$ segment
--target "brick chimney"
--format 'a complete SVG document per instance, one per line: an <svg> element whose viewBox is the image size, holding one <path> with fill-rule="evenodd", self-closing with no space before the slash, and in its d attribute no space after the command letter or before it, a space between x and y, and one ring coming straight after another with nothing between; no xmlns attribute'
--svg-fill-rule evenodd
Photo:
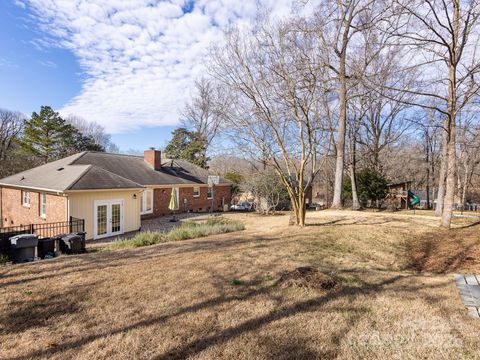
<svg viewBox="0 0 480 360"><path fill-rule="evenodd" d="M144 151L144 160L155 170L160 170L161 168L161 151L151 148L149 149Z"/></svg>

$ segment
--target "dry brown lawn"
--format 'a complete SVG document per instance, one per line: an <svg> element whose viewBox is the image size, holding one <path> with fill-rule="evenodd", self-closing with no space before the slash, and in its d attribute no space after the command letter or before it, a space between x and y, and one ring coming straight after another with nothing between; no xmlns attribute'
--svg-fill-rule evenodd
<svg viewBox="0 0 480 360"><path fill-rule="evenodd" d="M472 219L457 221L456 229L448 231L438 228L436 219L428 216L340 211L308 212L307 228L288 227L288 216L263 217L251 214L228 215L245 221L248 230L199 239L119 251L105 251L16 266L0 267L0 359L48 358L53 359L328 359L461 359L480 359L480 320L469 318L459 298L452 276L455 272L480 272L480 225L472 225Z"/></svg>

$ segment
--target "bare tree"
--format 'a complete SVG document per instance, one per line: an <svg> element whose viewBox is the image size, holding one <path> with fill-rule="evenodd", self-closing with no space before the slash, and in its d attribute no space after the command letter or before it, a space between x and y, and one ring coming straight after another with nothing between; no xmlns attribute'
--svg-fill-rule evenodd
<svg viewBox="0 0 480 360"><path fill-rule="evenodd" d="M218 93L219 88L212 83L212 81L203 77L199 80L195 81L194 93L190 101L185 106L181 113L182 121L185 127L193 129L196 133L200 135L205 142L205 153L202 155L206 158L208 149L217 135L221 122L220 117L223 111L224 105L220 102L225 98Z"/></svg>
<svg viewBox="0 0 480 360"><path fill-rule="evenodd" d="M458 179L458 193L462 209L465 207L466 201L466 196L471 185L474 174L480 163L480 124L476 118L477 114L476 112L472 114L464 113L460 118L458 129L458 139L459 157L457 173Z"/></svg>
<svg viewBox="0 0 480 360"><path fill-rule="evenodd" d="M3 164L6 159L7 154L12 147L14 140L20 135L23 128L25 118L24 115L19 112L16 112L3 109L0 109L0 160Z"/></svg>
<svg viewBox="0 0 480 360"><path fill-rule="evenodd" d="M234 131L236 137L232 141L240 142L239 150L255 152L258 159L274 169L288 192L296 224L305 226L306 191L313 181L319 169L317 159L325 132L322 126L322 108L320 98L320 91L326 91L323 73L319 67L320 59L318 37L311 33L299 30L299 20L295 23L284 23L273 25L266 22L252 32L245 33L234 31L228 35L226 46L214 52L210 72L223 87L223 91L234 97L222 115L226 127Z"/></svg>
<svg viewBox="0 0 480 360"><path fill-rule="evenodd" d="M424 156L424 169L425 175L424 182L426 193L426 203L427 209L431 209L431 195L435 197L435 180L437 177L437 166L440 156L440 148L441 138L438 115L435 111L427 109L422 120L416 123L416 126L420 133L422 141Z"/></svg>
<svg viewBox="0 0 480 360"><path fill-rule="evenodd" d="M349 58L348 51L355 35L372 26L379 18L384 10L380 1L372 0L350 0L346 1L334 0L328 0L321 5L316 16L316 21L318 32L322 47L328 49L325 60L326 64L333 74L334 81L337 87L338 103L338 121L336 141L336 160L334 193L332 207L337 208L342 208L342 193L345 157L345 147L347 127L348 82L351 77L348 66Z"/></svg>
<svg viewBox="0 0 480 360"><path fill-rule="evenodd" d="M411 124L407 119L410 105L405 104L412 96L404 92L397 92L387 89L393 84L402 89L413 88L413 77L410 73L409 76L399 75L400 54L394 49L390 49L386 54L376 51L371 57L363 72L367 76L376 78L376 89L369 89L363 86L361 94L357 95L365 108L358 137L358 143L361 144L369 166L384 175L383 165L380 159L381 152L386 148L399 140Z"/></svg>
<svg viewBox="0 0 480 360"><path fill-rule="evenodd" d="M256 211L267 215L276 210L281 201L288 199L288 195L283 184L276 173L270 170L265 170L267 171L256 172L255 176L248 177L241 187L251 193L255 199Z"/></svg>
<svg viewBox="0 0 480 360"><path fill-rule="evenodd" d="M74 115L70 115L66 118L66 122L70 124L80 131L84 136L91 137L96 144L102 146L106 151L113 152L118 152L118 148L111 140L111 136L108 134L103 126L95 122L88 121L81 117Z"/></svg>
<svg viewBox="0 0 480 360"><path fill-rule="evenodd" d="M444 135L442 161L439 177L439 198L436 206L441 205L442 217L441 225L450 228L455 190L456 150L456 131L457 117L460 111L471 102L472 98L478 94L480 88L475 76L480 72L480 59L477 55L479 40L479 27L480 5L477 0L455 0L449 1L421 0L396 0L391 8L393 21L389 24L392 34L396 36L407 50L403 57L407 70L414 66L422 69L423 75L417 80L422 84L420 88L405 91L415 96L408 103L437 111L444 115ZM445 196L443 192L443 171L445 175ZM406 54L411 54L409 61Z"/></svg>

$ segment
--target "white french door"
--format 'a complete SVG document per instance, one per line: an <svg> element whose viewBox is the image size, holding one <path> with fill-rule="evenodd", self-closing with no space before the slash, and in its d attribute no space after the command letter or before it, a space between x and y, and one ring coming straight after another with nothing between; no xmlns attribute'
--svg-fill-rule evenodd
<svg viewBox="0 0 480 360"><path fill-rule="evenodd" d="M123 200L99 200L95 201L94 222L94 239L113 236L124 233Z"/></svg>

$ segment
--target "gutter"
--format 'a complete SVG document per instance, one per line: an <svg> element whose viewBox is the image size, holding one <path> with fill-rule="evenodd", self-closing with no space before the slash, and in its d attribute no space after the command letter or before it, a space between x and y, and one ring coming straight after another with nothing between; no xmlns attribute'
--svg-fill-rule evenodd
<svg viewBox="0 0 480 360"><path fill-rule="evenodd" d="M60 190L51 189L35 187L27 186L14 185L2 183L0 183L0 187L10 188L17 189L25 189L38 191L45 192L55 193L56 195L60 195L64 193L64 191Z"/></svg>

